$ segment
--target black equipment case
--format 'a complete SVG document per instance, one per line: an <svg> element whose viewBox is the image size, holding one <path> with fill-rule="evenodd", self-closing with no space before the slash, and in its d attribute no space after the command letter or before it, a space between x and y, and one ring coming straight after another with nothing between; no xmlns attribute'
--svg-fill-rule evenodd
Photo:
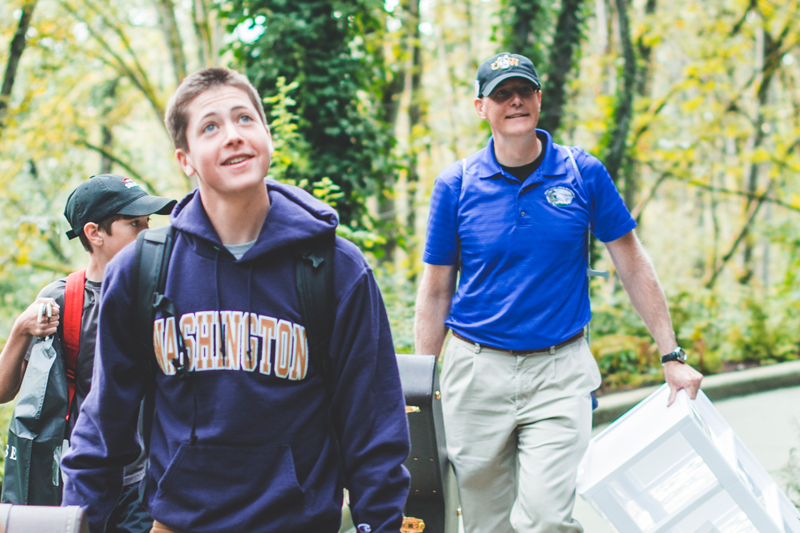
<svg viewBox="0 0 800 533"><path fill-rule="evenodd" d="M458 491L454 471L447 457L437 362L434 356L422 355L396 354L405 401L410 433L411 447L410 454L405 464L411 475L410 489L404 512L406 518L400 533L459 533L460 512ZM341 533L356 533L348 510L345 505Z"/></svg>
<svg viewBox="0 0 800 533"><path fill-rule="evenodd" d="M397 359L406 405L411 441L411 452L405 464L411 475L411 483L405 511L406 519L404 530L409 532L422 531L419 527L424 523L424 533L457 533L460 513L457 487L453 471L447 457L438 368L435 356L398 354ZM415 526L414 519L422 520L421 524Z"/></svg>

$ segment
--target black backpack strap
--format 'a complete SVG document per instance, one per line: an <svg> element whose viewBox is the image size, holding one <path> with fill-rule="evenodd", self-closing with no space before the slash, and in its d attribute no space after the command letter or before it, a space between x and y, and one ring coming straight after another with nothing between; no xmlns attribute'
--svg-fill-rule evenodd
<svg viewBox="0 0 800 533"><path fill-rule="evenodd" d="M168 266L174 241L175 231L172 225L142 231L137 237L133 268L133 277L136 283L135 293L136 297L135 304L138 336L143 346L143 361L147 375L144 399L141 407L142 413L142 444L146 457L149 457L149 444L152 427L155 396L155 379L157 368L152 352L153 340L153 326L156 310L162 308L169 314L175 315L175 307L164 295ZM140 485L140 499L144 501L147 475Z"/></svg>
<svg viewBox="0 0 800 533"><path fill-rule="evenodd" d="M165 301L164 291L166 283L166 275L174 239L175 231L172 225L146 230L137 235L136 249L133 268L134 276L137 281L137 315L139 322L138 328L142 335L142 340L149 346L152 341L152 328L156 309L165 305L173 310L173 306Z"/></svg>
<svg viewBox="0 0 800 533"><path fill-rule="evenodd" d="M333 396L336 386L333 361L330 354L330 345L336 311L333 287L333 260L335 245L335 232L314 239L301 249L295 260L295 278L303 323L305 327L309 350L309 361L322 377L326 391L328 406L327 425L334 448L343 467L342 455L331 412Z"/></svg>

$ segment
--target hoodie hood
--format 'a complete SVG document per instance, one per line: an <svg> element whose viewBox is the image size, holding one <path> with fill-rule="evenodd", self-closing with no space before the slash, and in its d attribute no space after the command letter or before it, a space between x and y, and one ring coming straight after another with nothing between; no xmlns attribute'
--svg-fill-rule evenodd
<svg viewBox="0 0 800 533"><path fill-rule="evenodd" d="M247 261L334 231L338 223L338 217L334 209L299 187L283 184L267 178L265 182L270 200L270 207L264 224L254 246L240 260ZM199 189L195 189L181 200L170 216L170 221L175 228L183 232L197 253L206 256L213 255L224 246L209 219L203 206Z"/></svg>

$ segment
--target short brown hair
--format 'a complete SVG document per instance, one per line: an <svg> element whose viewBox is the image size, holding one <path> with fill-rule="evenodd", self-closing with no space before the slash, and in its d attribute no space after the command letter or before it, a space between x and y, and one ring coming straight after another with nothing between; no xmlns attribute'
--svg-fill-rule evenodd
<svg viewBox="0 0 800 533"><path fill-rule="evenodd" d="M112 235L112 231L111 227L113 223L119 220L132 220L140 217L134 216L117 214L106 218L97 223L98 229L102 229L107 235ZM83 231L78 236L81 243L87 252L92 253L93 251L91 244Z"/></svg>
<svg viewBox="0 0 800 533"><path fill-rule="evenodd" d="M187 108L192 101L203 92L220 87L229 86L237 88L245 92L260 115L263 123L267 124L266 118L262 102L255 88L245 76L231 69L220 67L207 67L192 73L183 80L169 100L164 119L175 148L188 151L188 144L186 136L186 131L188 123Z"/></svg>

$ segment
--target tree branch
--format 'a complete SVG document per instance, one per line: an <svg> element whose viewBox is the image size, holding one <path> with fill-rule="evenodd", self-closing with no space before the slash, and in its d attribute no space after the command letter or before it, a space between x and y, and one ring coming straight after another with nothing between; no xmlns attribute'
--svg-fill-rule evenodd
<svg viewBox="0 0 800 533"><path fill-rule="evenodd" d="M133 169L130 165L117 157L106 149L102 147L94 145L85 140L82 140L78 143L87 148L97 152L115 163L125 169L130 176L136 180L144 184L150 194L158 194L152 182Z"/></svg>
<svg viewBox="0 0 800 533"><path fill-rule="evenodd" d="M154 0L159 16L160 25L167 45L174 71L177 87L186 76L187 72L186 61L183 50L181 37L176 20L173 1L171 0ZM202 49L204 43L201 42L200 48Z"/></svg>
<svg viewBox="0 0 800 533"><path fill-rule="evenodd" d="M134 86L139 90L150 104L153 110L156 114L159 122L163 128L166 128L163 122L164 110L157 98L147 79L141 79L122 58L119 54L117 54L105 39L88 24L86 26L89 33L113 59L119 73L129 79ZM78 14L68 3L63 0L59 0L59 4L72 15L77 19L81 20ZM108 65L111 62L105 61ZM138 65L138 61L133 61Z"/></svg>
<svg viewBox="0 0 800 533"><path fill-rule="evenodd" d="M608 171L615 183L618 179L620 170L627 151L627 143L633 111L633 100L636 78L636 61L630 34L627 0L616 0L621 43L624 61L622 86L618 93L614 112L612 128L604 161Z"/></svg>
<svg viewBox="0 0 800 533"><path fill-rule="evenodd" d="M39 269L67 275L71 273L74 269L70 266L65 264L54 264L36 260L30 259L29 258L22 261L19 256L14 255L9 258L14 264L21 265L28 264Z"/></svg>
<svg viewBox="0 0 800 533"><path fill-rule="evenodd" d="M11 42L8 62L0 92L0 132L3 126L2 121L7 111L8 104L12 91L20 59L24 51L26 44L26 36L37 0L29 0L23 5L17 29Z"/></svg>
<svg viewBox="0 0 800 533"><path fill-rule="evenodd" d="M759 195L760 199L752 203L747 213L745 223L728 251L714 267L714 269L705 284L705 289L711 289L716 282L720 274L728 262L734 255L739 245L746 236L761 206L767 198L776 180L771 179L764 193Z"/></svg>
<svg viewBox="0 0 800 533"><path fill-rule="evenodd" d="M719 192L730 195L744 197L752 200L769 203L800 213L800 206L796 206L784 201L770 197L765 194L752 193L745 191L730 189L712 185L696 180L677 175L671 171L660 171L654 166L652 162L643 162L653 171L659 173L656 183L651 189L650 193L654 193L657 186L666 178L673 179L705 190ZM631 214L635 217L640 216L643 205L651 198L647 198L641 202Z"/></svg>

